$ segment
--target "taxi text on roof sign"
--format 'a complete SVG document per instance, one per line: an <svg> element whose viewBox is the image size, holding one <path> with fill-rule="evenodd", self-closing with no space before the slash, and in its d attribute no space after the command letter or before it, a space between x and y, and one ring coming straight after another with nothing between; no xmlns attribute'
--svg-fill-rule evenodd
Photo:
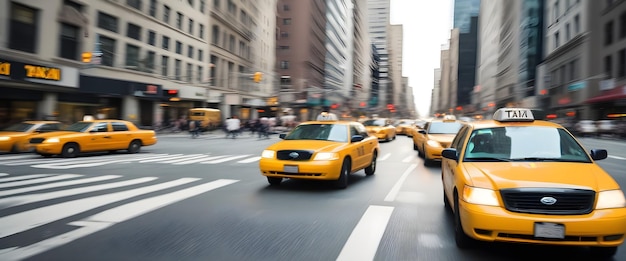
<svg viewBox="0 0 626 261"><path fill-rule="evenodd" d="M534 121L534 117L532 112L530 109L522 108L502 108L497 110L494 114L493 119L497 121L505 122L528 121Z"/></svg>

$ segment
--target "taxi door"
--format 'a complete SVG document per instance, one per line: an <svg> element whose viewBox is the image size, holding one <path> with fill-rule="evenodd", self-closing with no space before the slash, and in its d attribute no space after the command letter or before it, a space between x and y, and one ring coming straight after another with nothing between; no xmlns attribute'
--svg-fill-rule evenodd
<svg viewBox="0 0 626 261"><path fill-rule="evenodd" d="M419 128L418 131L415 132L412 138L413 138L414 145L416 145L419 151L422 148L424 143L426 139L425 134L419 132L420 130ZM427 122L422 130L425 132L427 132L430 125L430 122Z"/></svg>
<svg viewBox="0 0 626 261"><path fill-rule="evenodd" d="M118 122L115 121L111 122L112 132L110 133L111 139L109 150L119 150L126 149L129 147L132 137L131 132L125 122Z"/></svg>
<svg viewBox="0 0 626 261"><path fill-rule="evenodd" d="M87 151L98 151L107 150L107 148L111 146L112 140L110 135L109 126L109 122L98 122L91 128L88 135L87 134L87 139L83 140L80 145L82 150Z"/></svg>
<svg viewBox="0 0 626 261"><path fill-rule="evenodd" d="M364 137L362 141L357 143L357 152L361 155L360 159L361 161L359 167L366 167L370 164L373 154L373 152L376 147L377 141L378 143L378 138L374 136L370 136L367 130L363 125L359 124L351 124L351 132L356 133L350 135L360 135Z"/></svg>
<svg viewBox="0 0 626 261"><path fill-rule="evenodd" d="M461 160L464 153L465 145L465 141L470 130L469 126L463 126L455 137L449 147L457 150L457 154L459 158L457 161L449 159L443 158L441 167L442 171L442 182L444 187L445 193L449 198L447 199L452 200L451 196L452 197L456 183L456 175L461 173L456 173L459 162ZM458 188L460 194L462 192L463 188Z"/></svg>

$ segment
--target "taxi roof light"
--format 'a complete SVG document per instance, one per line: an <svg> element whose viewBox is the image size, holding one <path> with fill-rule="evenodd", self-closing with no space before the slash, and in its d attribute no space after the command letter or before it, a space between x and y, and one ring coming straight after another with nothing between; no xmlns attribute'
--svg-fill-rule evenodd
<svg viewBox="0 0 626 261"><path fill-rule="evenodd" d="M493 116L494 120L502 122L531 122L535 120L533 113L531 109L523 108L501 108L496 111Z"/></svg>
<svg viewBox="0 0 626 261"><path fill-rule="evenodd" d="M337 115L333 113L323 112L317 117L318 122L319 121L337 121L338 119Z"/></svg>
<svg viewBox="0 0 626 261"><path fill-rule="evenodd" d="M443 121L447 122L452 121L456 121L456 116L454 115L446 115L443 117Z"/></svg>

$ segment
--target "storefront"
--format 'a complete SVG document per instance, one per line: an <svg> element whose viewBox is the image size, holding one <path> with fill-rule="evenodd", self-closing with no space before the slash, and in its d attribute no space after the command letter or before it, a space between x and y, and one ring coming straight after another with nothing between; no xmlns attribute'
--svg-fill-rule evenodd
<svg viewBox="0 0 626 261"><path fill-rule="evenodd" d="M587 100L586 99L586 103L591 104L595 115L594 115L596 119L600 119L615 118L611 115L619 115L626 114L626 86L621 86L613 88L604 90L598 95Z"/></svg>

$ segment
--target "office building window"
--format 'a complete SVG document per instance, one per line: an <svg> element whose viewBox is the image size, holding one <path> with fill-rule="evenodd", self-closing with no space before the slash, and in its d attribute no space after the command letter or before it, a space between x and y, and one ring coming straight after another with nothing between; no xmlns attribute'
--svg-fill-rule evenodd
<svg viewBox="0 0 626 261"><path fill-rule="evenodd" d="M191 82L193 78L193 65L191 63L187 63L185 79L187 82Z"/></svg>
<svg viewBox="0 0 626 261"><path fill-rule="evenodd" d="M619 19L620 23L620 38L625 38L626 36L626 12L624 12L620 15Z"/></svg>
<svg viewBox="0 0 626 261"><path fill-rule="evenodd" d="M576 35L580 33L580 19L578 13L574 18L574 34Z"/></svg>
<svg viewBox="0 0 626 261"><path fill-rule="evenodd" d="M162 39L162 48L165 50L169 50L169 44L170 38L167 36L163 36Z"/></svg>
<svg viewBox="0 0 626 261"><path fill-rule="evenodd" d="M177 59L175 59L175 80L181 80L181 60Z"/></svg>
<svg viewBox="0 0 626 261"><path fill-rule="evenodd" d="M281 61L280 64L280 69L289 69L289 62L287 61Z"/></svg>
<svg viewBox="0 0 626 261"><path fill-rule="evenodd" d="M565 28L565 35L566 33L565 40L566 42L570 40L571 39L570 24L568 23L566 23Z"/></svg>
<svg viewBox="0 0 626 261"><path fill-rule="evenodd" d="M200 0L200 6L199 6L201 13L205 13L206 11L206 7L205 0Z"/></svg>
<svg viewBox="0 0 626 261"><path fill-rule="evenodd" d="M194 0L187 0L189 5L192 7L194 6Z"/></svg>
<svg viewBox="0 0 626 261"><path fill-rule="evenodd" d="M32 53L35 53L38 18L37 10L26 6L15 3L11 3L11 9L9 15L11 16L10 24L9 47L11 49Z"/></svg>
<svg viewBox="0 0 626 261"><path fill-rule="evenodd" d="M179 12L177 12L176 25L176 27L180 30L182 30L183 16L183 14Z"/></svg>
<svg viewBox="0 0 626 261"><path fill-rule="evenodd" d="M156 17L157 9L157 1L155 0L150 0L149 15L153 17Z"/></svg>
<svg viewBox="0 0 626 261"><path fill-rule="evenodd" d="M558 48L560 45L559 32L556 32L554 35L554 49Z"/></svg>
<svg viewBox="0 0 626 261"><path fill-rule="evenodd" d="M284 18L283 21L283 25L290 25L291 23L291 18Z"/></svg>
<svg viewBox="0 0 626 261"><path fill-rule="evenodd" d="M117 17L101 12L98 12L98 27L107 30L114 32L118 32L118 21Z"/></svg>
<svg viewBox="0 0 626 261"><path fill-rule="evenodd" d="M281 31L280 35L282 37L280 38L285 38L289 37L289 33L285 31Z"/></svg>
<svg viewBox="0 0 626 261"><path fill-rule="evenodd" d="M156 38L156 33L154 31L150 30L148 33L148 44L153 45L151 46L155 46L156 42L155 44Z"/></svg>
<svg viewBox="0 0 626 261"><path fill-rule="evenodd" d="M289 11L290 9L289 5L285 4L284 6L283 4L283 11Z"/></svg>
<svg viewBox="0 0 626 261"><path fill-rule="evenodd" d="M77 60L78 56L78 46L79 28L75 26L63 23L61 24L60 45L60 57L73 60Z"/></svg>
<svg viewBox="0 0 626 261"><path fill-rule="evenodd" d="M198 60L202 62L203 60L203 50L199 49L198 50Z"/></svg>
<svg viewBox="0 0 626 261"><path fill-rule="evenodd" d="M204 39L204 26L203 24L199 24L199 38Z"/></svg>
<svg viewBox="0 0 626 261"><path fill-rule="evenodd" d="M193 35L194 23L194 21L190 18L188 21L188 33L192 35Z"/></svg>
<svg viewBox="0 0 626 261"><path fill-rule="evenodd" d="M69 6L73 8L79 12L83 12L84 7L83 5L72 0L64 0L63 3L65 6Z"/></svg>
<svg viewBox="0 0 626 261"><path fill-rule="evenodd" d="M210 73L209 77L210 77L212 82L215 83L214 81L215 79L216 73L216 69L218 60L217 56L211 55L210 58Z"/></svg>
<svg viewBox="0 0 626 261"><path fill-rule="evenodd" d="M212 28L212 44L217 45L219 45L219 38L220 30L218 26L217 25L213 25Z"/></svg>
<svg viewBox="0 0 626 261"><path fill-rule="evenodd" d="M178 41L176 41L176 50L175 50L177 54L182 54L182 42Z"/></svg>
<svg viewBox="0 0 626 261"><path fill-rule="evenodd" d="M139 47L134 45L128 44L126 46L126 65L128 69L134 69L134 70L138 69L139 53Z"/></svg>
<svg viewBox="0 0 626 261"><path fill-rule="evenodd" d="M188 47L188 54L187 54L189 58L193 58L194 51L194 47L190 45Z"/></svg>
<svg viewBox="0 0 626 261"><path fill-rule="evenodd" d="M166 77L168 77L168 71L169 57L163 55L161 61L161 74Z"/></svg>
<svg viewBox="0 0 626 261"><path fill-rule="evenodd" d="M141 0L127 0L127 5L139 10L141 10Z"/></svg>
<svg viewBox="0 0 626 261"><path fill-rule="evenodd" d="M604 36L605 34L604 43L605 45L609 45L612 44L613 40L614 25L613 21L609 21L611 22L606 23L604 27Z"/></svg>
<svg viewBox="0 0 626 261"><path fill-rule="evenodd" d="M230 35L229 40L229 51L234 52L235 50L235 37L232 35Z"/></svg>
<svg viewBox="0 0 626 261"><path fill-rule="evenodd" d="M232 14L232 15L236 15L237 11L237 7L236 6L232 0L227 0L227 6L228 12Z"/></svg>
<svg viewBox="0 0 626 261"><path fill-rule="evenodd" d="M150 72L155 68L155 57L156 55L154 51L148 51L144 63L145 67L151 70L147 70Z"/></svg>
<svg viewBox="0 0 626 261"><path fill-rule="evenodd" d="M170 12L170 8L166 5L164 5L163 17L163 21L166 23L169 23Z"/></svg>
<svg viewBox="0 0 626 261"><path fill-rule="evenodd" d="M202 66L198 66L197 69L198 73L197 74L197 82L200 83L204 82L203 77L203 68Z"/></svg>
<svg viewBox="0 0 626 261"><path fill-rule="evenodd" d="M134 39L139 40L141 40L141 27L140 27L137 25L130 23L128 23L127 28L127 36Z"/></svg>
<svg viewBox="0 0 626 261"><path fill-rule="evenodd" d="M626 49L621 49L618 53L618 78L624 78L626 75Z"/></svg>
<svg viewBox="0 0 626 261"><path fill-rule="evenodd" d="M613 78L612 69L612 56L610 55L604 57L604 71L608 79Z"/></svg>
<svg viewBox="0 0 626 261"><path fill-rule="evenodd" d="M220 4L221 0L213 0L213 5L215 9L219 10L220 8Z"/></svg>
<svg viewBox="0 0 626 261"><path fill-rule="evenodd" d="M101 35L99 36L101 47L102 55L101 64L107 66L113 66L115 61L114 62L114 58L116 53L116 42L114 39L110 38Z"/></svg>

